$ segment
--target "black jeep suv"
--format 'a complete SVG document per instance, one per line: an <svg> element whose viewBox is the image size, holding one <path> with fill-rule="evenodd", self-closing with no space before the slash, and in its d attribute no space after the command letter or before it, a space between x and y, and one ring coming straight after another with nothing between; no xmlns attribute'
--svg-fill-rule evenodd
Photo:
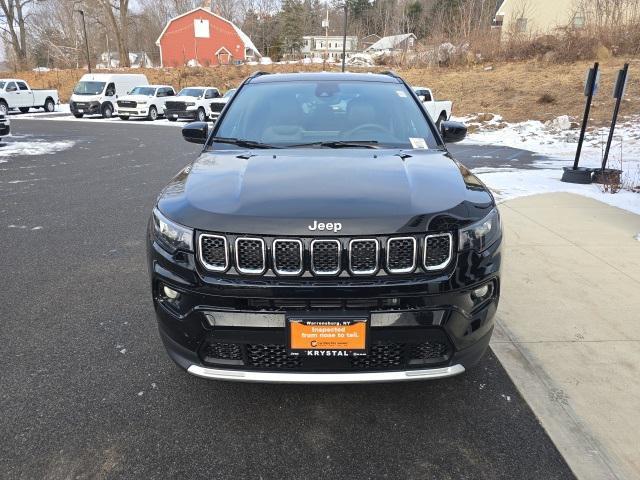
<svg viewBox="0 0 640 480"><path fill-rule="evenodd" d="M201 156L177 174L160 195L149 224L148 257L153 297L161 336L171 358L190 373L206 378L244 381L341 383L429 379L457 375L479 360L489 343L499 296L502 228L493 196L478 179L448 153L444 143L462 140L467 130L459 123L443 122L439 133L415 94L403 80L393 74L315 73L287 74L255 74L245 80L210 132L206 123L192 123L182 129L185 140L205 144Z"/></svg>

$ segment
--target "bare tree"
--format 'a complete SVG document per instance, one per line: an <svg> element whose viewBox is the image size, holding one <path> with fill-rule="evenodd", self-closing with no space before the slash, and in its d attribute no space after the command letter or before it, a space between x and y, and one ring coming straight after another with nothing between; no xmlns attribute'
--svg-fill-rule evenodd
<svg viewBox="0 0 640 480"><path fill-rule="evenodd" d="M106 16L109 25L115 37L119 55L121 67L130 67L129 50L129 0L87 0L87 4L95 3L98 8L102 9Z"/></svg>
<svg viewBox="0 0 640 480"><path fill-rule="evenodd" d="M27 8L34 0L0 0L0 7L4 22L1 28L13 50L16 59L16 63L19 68L25 68L27 61L27 35L25 27L25 23L27 18Z"/></svg>

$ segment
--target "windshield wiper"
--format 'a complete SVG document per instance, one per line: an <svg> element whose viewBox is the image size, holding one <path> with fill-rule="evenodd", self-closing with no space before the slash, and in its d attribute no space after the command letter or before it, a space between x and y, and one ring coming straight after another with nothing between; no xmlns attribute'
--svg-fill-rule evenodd
<svg viewBox="0 0 640 480"><path fill-rule="evenodd" d="M269 144L248 140L226 137L213 137L212 141L219 143L224 143L237 145L241 147L261 149L265 149L280 148Z"/></svg>
<svg viewBox="0 0 640 480"><path fill-rule="evenodd" d="M365 141L323 141L306 143L300 144L288 145L288 148L309 147L316 147L339 148L365 148L376 149L379 142L374 140L367 140Z"/></svg>

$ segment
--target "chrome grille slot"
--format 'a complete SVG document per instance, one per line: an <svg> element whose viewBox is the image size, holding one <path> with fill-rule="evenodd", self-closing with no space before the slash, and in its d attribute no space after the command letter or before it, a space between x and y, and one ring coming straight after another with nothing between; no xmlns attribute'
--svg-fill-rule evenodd
<svg viewBox="0 0 640 480"><path fill-rule="evenodd" d="M409 273L414 270L416 262L416 241L414 237L397 237L388 239L386 255L387 270L391 273Z"/></svg>
<svg viewBox="0 0 640 480"><path fill-rule="evenodd" d="M378 241L374 239L356 239L349 242L349 267L351 272L356 275L361 275L374 274L378 268L378 262L379 248Z"/></svg>
<svg viewBox="0 0 640 480"><path fill-rule="evenodd" d="M311 272L317 275L334 275L339 273L341 269L341 246L339 241L335 239L327 240L313 240L311 243Z"/></svg>
<svg viewBox="0 0 640 480"><path fill-rule="evenodd" d="M227 271L228 266L228 251L226 238L222 236L206 234L202 234L200 237L199 257L202 264L207 270L219 272Z"/></svg>
<svg viewBox="0 0 640 480"><path fill-rule="evenodd" d="M249 274L261 274L266 270L265 249L265 245L263 240L259 238L239 237L235 243L235 250L236 268L240 273Z"/></svg>
<svg viewBox="0 0 640 480"><path fill-rule="evenodd" d="M449 263L452 257L452 251L453 247L452 236L449 232L441 234L427 235L425 239L424 257L423 260L425 269L429 271L444 269Z"/></svg>
<svg viewBox="0 0 640 480"><path fill-rule="evenodd" d="M303 272L303 249L301 240L291 239L274 239L272 250L273 254L274 271L280 275L297 275Z"/></svg>

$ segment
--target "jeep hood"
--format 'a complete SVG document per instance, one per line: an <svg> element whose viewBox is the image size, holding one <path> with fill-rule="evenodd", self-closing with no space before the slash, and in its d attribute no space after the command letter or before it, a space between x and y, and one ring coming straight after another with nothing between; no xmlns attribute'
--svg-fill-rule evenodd
<svg viewBox="0 0 640 480"><path fill-rule="evenodd" d="M203 230L233 233L254 233L278 235L311 235L307 226L314 222L342 222L341 235L387 234L405 232L422 232L444 223L465 224L484 217L494 205L494 200L486 187L472 174L443 151L420 151L333 149L285 149L281 150L229 151L204 152L195 162L184 169L172 180L159 197L158 208L168 217L181 224ZM317 232L313 235L330 235L334 232Z"/></svg>
<svg viewBox="0 0 640 480"><path fill-rule="evenodd" d="M149 99L154 98L153 95L125 95L120 97L119 96L118 100L129 101L134 101L138 102L143 101L149 101Z"/></svg>

